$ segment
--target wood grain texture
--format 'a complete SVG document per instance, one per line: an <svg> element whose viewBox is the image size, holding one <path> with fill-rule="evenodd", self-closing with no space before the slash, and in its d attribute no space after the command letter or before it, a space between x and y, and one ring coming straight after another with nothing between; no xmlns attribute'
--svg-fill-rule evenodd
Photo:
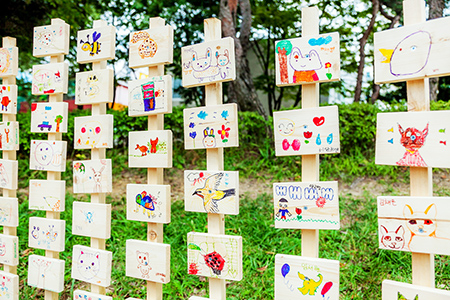
<svg viewBox="0 0 450 300"><path fill-rule="evenodd" d="M128 158L129 167L146 168L172 168L172 153L173 149L172 144L172 132L169 130L151 130L149 131L129 132L129 145Z"/></svg>
<svg viewBox="0 0 450 300"><path fill-rule="evenodd" d="M400 282L389 280L384 280L382 284L382 300L415 299L449 300L450 298L450 291L432 288Z"/></svg>
<svg viewBox="0 0 450 300"><path fill-rule="evenodd" d="M162 76L156 76L128 82L129 86L128 88L129 102L128 112L129 116L136 116L153 115L172 112L172 81L173 79L171 75L166 75Z"/></svg>
<svg viewBox="0 0 450 300"><path fill-rule="evenodd" d="M33 57L40 57L62 55L67 55L69 51L70 25L66 23L60 19L52 19L52 24L43 26L34 27L33 32Z"/></svg>
<svg viewBox="0 0 450 300"><path fill-rule="evenodd" d="M171 190L170 185L156 185L134 184L127 184L127 219L131 220L156 223L163 223L168 224L171 220Z"/></svg>
<svg viewBox="0 0 450 300"><path fill-rule="evenodd" d="M68 64L65 62L61 62L59 63L54 63L39 65L33 65L32 72L32 95L37 95L66 94L68 90Z"/></svg>
<svg viewBox="0 0 450 300"><path fill-rule="evenodd" d="M113 300L113 297L101 295L99 294L88 292L81 290L75 290L74 293L74 300L87 300L85 299L92 300Z"/></svg>
<svg viewBox="0 0 450 300"><path fill-rule="evenodd" d="M77 36L77 62L84 64L101 61L113 59L115 58L115 52L116 30L115 26L105 26L99 27L93 26L95 28L78 31Z"/></svg>
<svg viewBox="0 0 450 300"><path fill-rule="evenodd" d="M71 277L79 280L97 285L102 287L106 287L110 285L111 279L112 252L89 247L78 245L73 246L72 265L72 270Z"/></svg>
<svg viewBox="0 0 450 300"><path fill-rule="evenodd" d="M64 102L44 103L32 103L31 124L31 132L42 132L46 133L51 132L57 132L66 133L68 124L68 103Z"/></svg>
<svg viewBox="0 0 450 300"><path fill-rule="evenodd" d="M77 117L75 118L74 135L74 148L77 149L113 148L113 138L114 124L113 115L100 115L96 116Z"/></svg>
<svg viewBox="0 0 450 300"><path fill-rule="evenodd" d="M76 235L102 239L109 239L111 236L111 204L93 203L78 202L74 200L73 204L72 225L72 234Z"/></svg>
<svg viewBox="0 0 450 300"><path fill-rule="evenodd" d="M64 172L66 168L67 142L63 141L31 140L30 161L30 170L39 170L60 172Z"/></svg>
<svg viewBox="0 0 450 300"><path fill-rule="evenodd" d="M80 105L92 104L105 103L112 103L114 96L114 71L111 69L100 69L86 72L82 72L76 73L76 77L75 82L76 82L75 93L75 104Z"/></svg>
<svg viewBox="0 0 450 300"><path fill-rule="evenodd" d="M0 226L11 227L18 227L19 221L19 217L18 200L17 198L9 197L0 197Z"/></svg>
<svg viewBox="0 0 450 300"><path fill-rule="evenodd" d="M50 211L61 212L65 210L65 193L66 189L64 180L29 180L29 210L35 210Z"/></svg>

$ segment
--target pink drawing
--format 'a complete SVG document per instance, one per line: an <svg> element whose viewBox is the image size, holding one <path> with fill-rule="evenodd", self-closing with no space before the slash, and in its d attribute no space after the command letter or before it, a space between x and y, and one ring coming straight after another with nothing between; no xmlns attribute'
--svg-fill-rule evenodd
<svg viewBox="0 0 450 300"><path fill-rule="evenodd" d="M428 123L423 131L410 127L405 130L398 124L401 137L400 143L405 147L406 151L403 157L395 164L402 166L427 167L427 165L421 156L418 150L424 145L426 138L428 134Z"/></svg>
<svg viewBox="0 0 450 300"><path fill-rule="evenodd" d="M294 152L295 151L299 151L301 145L299 140L298 139L294 139L290 145L289 141L286 139L285 138L282 142L282 146L283 150L287 151L291 145Z"/></svg>

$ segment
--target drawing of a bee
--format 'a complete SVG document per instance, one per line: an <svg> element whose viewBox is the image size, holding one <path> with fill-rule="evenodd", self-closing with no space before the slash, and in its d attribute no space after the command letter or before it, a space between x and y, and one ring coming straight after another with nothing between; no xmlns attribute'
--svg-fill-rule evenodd
<svg viewBox="0 0 450 300"><path fill-rule="evenodd" d="M87 36L87 41L80 40L81 48L84 51L90 51L90 56L94 56L94 54L99 54L101 50L100 49L101 43L99 42L98 41L101 36L101 33L99 33L96 31L94 31L92 35L92 43L89 42L89 33Z"/></svg>

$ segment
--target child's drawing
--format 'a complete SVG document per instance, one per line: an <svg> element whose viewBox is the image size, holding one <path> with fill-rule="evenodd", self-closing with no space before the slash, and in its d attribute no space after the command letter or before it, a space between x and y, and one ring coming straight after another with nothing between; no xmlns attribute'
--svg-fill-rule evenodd
<svg viewBox="0 0 450 300"><path fill-rule="evenodd" d="M422 24L410 25L375 33L374 39L375 47L374 51L375 59L375 83L381 83L394 82L429 77L444 76L450 72L450 63L445 59L446 55L442 49L447 49L450 45L449 36L448 32L441 29L450 26L450 18L439 18L441 19L431 20Z"/></svg>
<svg viewBox="0 0 450 300"><path fill-rule="evenodd" d="M384 196L378 198L379 247L382 249L407 251L423 253L431 253L447 255L450 253L450 235L448 229L450 225L450 212L448 212L448 202L450 198L442 197L392 197Z"/></svg>
<svg viewBox="0 0 450 300"><path fill-rule="evenodd" d="M18 199L16 198L0 197L0 226L17 227L19 218L18 211Z"/></svg>
<svg viewBox="0 0 450 300"><path fill-rule="evenodd" d="M225 105L201 107L193 108L184 110L184 127L185 149L199 149L212 148L235 147L239 146L238 131L237 104L225 104Z"/></svg>
<svg viewBox="0 0 450 300"><path fill-rule="evenodd" d="M447 152L447 143L449 138L450 118L450 112L446 111L418 112L382 113L377 115L377 130L375 162L378 164L407 166L416 167L441 167L445 168L450 166L450 157L445 156L439 154Z"/></svg>
<svg viewBox="0 0 450 300"><path fill-rule="evenodd" d="M59 22L56 24L48 25L44 26L34 27L33 42L33 56L36 57L50 56L52 55L67 54L69 51L69 47L70 25L63 22Z"/></svg>
<svg viewBox="0 0 450 300"><path fill-rule="evenodd" d="M338 188L337 182L303 182L281 183L274 183L273 188L275 228L281 228L319 229L339 229L340 227Z"/></svg>
<svg viewBox="0 0 450 300"><path fill-rule="evenodd" d="M0 271L0 299L15 300L19 300L19 276L14 274L3 271Z"/></svg>
<svg viewBox="0 0 450 300"><path fill-rule="evenodd" d="M30 255L28 258L28 285L39 288L59 293L64 290L64 274L65 262L64 260L49 258L41 256L35 255Z"/></svg>
<svg viewBox="0 0 450 300"><path fill-rule="evenodd" d="M167 26L133 32L130 34L129 47L129 68L136 68L152 66L159 64L169 64L173 62L173 29L171 26L165 25Z"/></svg>
<svg viewBox="0 0 450 300"><path fill-rule="evenodd" d="M450 291L441 289L437 289L423 286L415 285L410 284L402 282L398 282L390 280L384 280L382 283L382 300L423 300L427 299L440 300L445 300L450 299Z"/></svg>
<svg viewBox="0 0 450 300"><path fill-rule="evenodd" d="M168 283L170 280L170 245L136 240L126 240L126 276L162 283Z"/></svg>
<svg viewBox="0 0 450 300"><path fill-rule="evenodd" d="M29 233L28 246L34 248L55 251L60 252L64 251L65 245L65 220L60 220L43 218L35 217L30 217L29 228Z"/></svg>
<svg viewBox="0 0 450 300"><path fill-rule="evenodd" d="M2 78L10 76L17 76L18 72L18 48L16 47L2 47L4 48L0 48L0 78Z"/></svg>
<svg viewBox="0 0 450 300"><path fill-rule="evenodd" d="M29 185L29 210L35 210L52 211L61 212L65 210L65 180L30 180Z"/></svg>
<svg viewBox="0 0 450 300"><path fill-rule="evenodd" d="M222 39L184 47L182 49L182 76L183 81L182 85L185 87L191 87L210 84L218 82L222 82L235 80L236 76L235 71L235 55L234 40L229 37Z"/></svg>
<svg viewBox="0 0 450 300"><path fill-rule="evenodd" d="M13 266L17 266L19 263L19 241L17 236L8 235L4 234L0 234L0 263L6 265Z"/></svg>
<svg viewBox="0 0 450 300"><path fill-rule="evenodd" d="M56 171L64 173L66 166L67 141L58 141L36 140L31 140L30 163L30 169L33 170Z"/></svg>
<svg viewBox="0 0 450 300"><path fill-rule="evenodd" d="M129 167L148 168L172 168L172 132L169 130L154 130L150 131L129 132L129 147L128 151L129 159Z"/></svg>
<svg viewBox="0 0 450 300"><path fill-rule="evenodd" d="M111 204L90 203L73 201L72 235L73 233L75 235L93 237L91 238L109 239L111 235Z"/></svg>
<svg viewBox="0 0 450 300"><path fill-rule="evenodd" d="M111 69L104 69L102 70L98 70L85 72L81 72L76 74L75 83L75 104L80 105L88 104L105 103L109 103L113 101L114 95L114 71Z"/></svg>
<svg viewBox="0 0 450 300"><path fill-rule="evenodd" d="M74 193L105 193L112 192L112 168L110 159L99 159L95 160L73 161L73 173L74 183L73 185Z"/></svg>
<svg viewBox="0 0 450 300"><path fill-rule="evenodd" d="M329 107L312 108L275 112L274 117L275 144L276 156L300 155L311 154L340 153L339 125L338 106L327 106Z"/></svg>
<svg viewBox="0 0 450 300"><path fill-rule="evenodd" d="M68 87L68 65L65 61L61 63L55 63L40 65L33 65L32 76L32 94L35 95L56 94L67 93Z"/></svg>
<svg viewBox="0 0 450 300"><path fill-rule="evenodd" d="M75 121L74 148L77 149L109 148L113 148L113 115L99 115L95 116L77 117L76 116Z"/></svg>
<svg viewBox="0 0 450 300"><path fill-rule="evenodd" d="M220 235L207 234L203 233L190 232L187 239L188 251L188 273L195 275L238 281L242 280L242 237L238 236Z"/></svg>
<svg viewBox="0 0 450 300"><path fill-rule="evenodd" d="M15 150L15 151L19 150L19 123L15 121L11 121L13 122L0 122L0 150Z"/></svg>
<svg viewBox="0 0 450 300"><path fill-rule="evenodd" d="M77 300L113 300L113 298L109 296L102 295L84 291L82 290L75 290L74 293L74 299Z"/></svg>
<svg viewBox="0 0 450 300"><path fill-rule="evenodd" d="M111 274L112 252L79 245L73 246L72 278L105 287L110 286Z"/></svg>
<svg viewBox="0 0 450 300"><path fill-rule="evenodd" d="M276 60L275 64L276 70L276 85L283 86L320 82L335 81L340 79L340 58L339 33L332 33L330 34L323 34L316 37L305 37L279 41L275 43Z"/></svg>
<svg viewBox="0 0 450 300"><path fill-rule="evenodd" d="M155 185L133 184L127 184L127 219L131 220L158 223L170 223L171 205L170 194L170 185Z"/></svg>
<svg viewBox="0 0 450 300"><path fill-rule="evenodd" d="M184 173L185 197L185 210L190 211L211 213L230 214L234 215L239 214L239 172L229 172L219 171L215 172L209 171L200 171L186 170Z"/></svg>
<svg viewBox="0 0 450 300"><path fill-rule="evenodd" d="M168 75L161 76L141 79L133 81L129 81L129 103L128 112L129 116L136 116L151 115L163 113L172 113L172 77Z"/></svg>
<svg viewBox="0 0 450 300"><path fill-rule="evenodd" d="M105 26L102 27L78 31L77 38L77 62L82 64L104 60L115 59L115 39L116 30L114 26Z"/></svg>
<svg viewBox="0 0 450 300"><path fill-rule="evenodd" d="M0 159L0 186L1 188L10 189L17 189L18 177L18 161L16 160L8 160Z"/></svg>
<svg viewBox="0 0 450 300"><path fill-rule="evenodd" d="M0 96L1 110L0 112L4 114L17 114L17 85L0 85Z"/></svg>
<svg viewBox="0 0 450 300"><path fill-rule="evenodd" d="M62 102L56 103L32 103L31 108L32 113L31 116L31 132L63 132L63 133L67 132L68 114L68 103Z"/></svg>
<svg viewBox="0 0 450 300"><path fill-rule="evenodd" d="M339 300L339 261L280 254L275 255L275 300L288 299L322 299Z"/></svg>

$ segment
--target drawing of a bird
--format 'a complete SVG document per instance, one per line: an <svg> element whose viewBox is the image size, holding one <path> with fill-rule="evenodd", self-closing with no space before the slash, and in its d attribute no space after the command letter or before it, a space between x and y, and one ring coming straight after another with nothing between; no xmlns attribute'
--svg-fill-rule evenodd
<svg viewBox="0 0 450 300"><path fill-rule="evenodd" d="M220 190L218 189L220 182L224 175L224 173L217 173L207 178L203 187L201 188L197 188L193 194L198 196L203 199L203 204L206 212L213 213L219 213L219 209L217 203L219 201L225 198L230 196L234 196L236 192L235 189Z"/></svg>

